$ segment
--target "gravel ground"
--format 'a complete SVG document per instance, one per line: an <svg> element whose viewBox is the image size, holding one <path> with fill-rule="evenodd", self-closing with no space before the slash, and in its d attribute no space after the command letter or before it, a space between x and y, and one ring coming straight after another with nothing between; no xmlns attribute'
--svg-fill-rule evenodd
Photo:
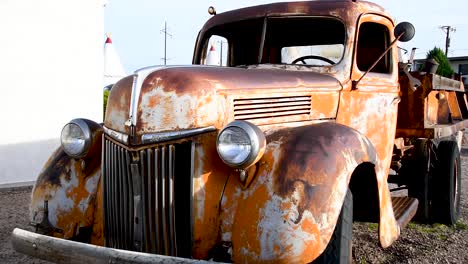
<svg viewBox="0 0 468 264"><path fill-rule="evenodd" d="M461 214L458 222L456 226L450 227L438 224L428 225L418 224L411 222L405 229L401 230L401 237L390 247L384 250L378 246L377 224L361 223L353 223L353 259L355 263L406 263L410 264L423 263L468 263L468 145L465 145L461 152L462 162L462 171Z"/></svg>
<svg viewBox="0 0 468 264"><path fill-rule="evenodd" d="M353 230L353 257L354 263L468 263L468 147L462 150L462 183L461 216L459 223L454 227L449 227L442 225L423 225L410 223L408 227L402 230L400 238L389 248L383 249L378 246L377 225L366 223L355 223ZM0 263L22 263L26 264L37 263L41 264L50 262L38 260L15 252L12 248L10 241L10 234L15 227L20 227L32 231L32 227L28 226L28 210L31 187L22 190L8 191L0 191Z"/></svg>
<svg viewBox="0 0 468 264"><path fill-rule="evenodd" d="M28 226L29 216L29 208L31 188L24 188L14 191L0 191L0 263L10 264L17 263L31 264L34 263L41 264L50 262L34 259L28 256L15 252L12 247L10 240L10 235L14 228L17 227L32 231L34 229L30 226Z"/></svg>

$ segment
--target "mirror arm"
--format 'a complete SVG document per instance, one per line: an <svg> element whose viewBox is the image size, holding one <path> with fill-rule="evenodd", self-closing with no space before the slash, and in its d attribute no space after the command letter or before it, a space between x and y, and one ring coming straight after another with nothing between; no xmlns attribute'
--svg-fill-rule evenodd
<svg viewBox="0 0 468 264"><path fill-rule="evenodd" d="M396 37L394 41L390 43L390 44L387 48L381 55L371 66L357 81L353 81L352 84L352 90L358 89L357 88L357 84L362 80L364 76L368 74L377 64L389 51L395 44L405 33L406 32L402 32L398 37Z"/></svg>

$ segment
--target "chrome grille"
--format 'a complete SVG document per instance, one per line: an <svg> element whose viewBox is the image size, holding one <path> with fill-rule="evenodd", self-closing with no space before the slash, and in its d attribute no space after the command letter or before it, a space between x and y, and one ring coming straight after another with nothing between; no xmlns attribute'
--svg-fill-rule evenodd
<svg viewBox="0 0 468 264"><path fill-rule="evenodd" d="M103 187L104 200L105 238L108 247L182 257L190 257L192 239L191 230L192 164L192 145L190 141L180 144L170 144L153 147L137 151L131 151L114 143L106 138L104 145Z"/></svg>

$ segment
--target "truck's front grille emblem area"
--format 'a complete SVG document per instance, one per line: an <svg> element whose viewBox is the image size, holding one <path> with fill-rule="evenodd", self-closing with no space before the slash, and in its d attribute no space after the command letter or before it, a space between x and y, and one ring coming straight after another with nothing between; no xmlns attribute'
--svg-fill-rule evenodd
<svg viewBox="0 0 468 264"><path fill-rule="evenodd" d="M182 257L190 257L192 244L191 218L192 180L192 146L191 142L179 144L168 144L136 151L130 151L106 139L104 145L103 176L105 230L106 246L115 248Z"/></svg>
<svg viewBox="0 0 468 264"><path fill-rule="evenodd" d="M292 118L292 117L308 119L310 117L311 107L311 95L305 95L303 96L287 96L283 97L261 98L234 99L234 118L237 120L254 120L265 119L269 122L273 121L276 119L280 120L283 118Z"/></svg>

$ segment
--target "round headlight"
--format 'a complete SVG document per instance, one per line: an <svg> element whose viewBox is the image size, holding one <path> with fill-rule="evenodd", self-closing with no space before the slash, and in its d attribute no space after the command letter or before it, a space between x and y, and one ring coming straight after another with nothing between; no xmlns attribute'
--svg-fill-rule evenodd
<svg viewBox="0 0 468 264"><path fill-rule="evenodd" d="M66 154L74 158L81 158L85 156L88 152L91 144L92 138L92 133L90 128L86 121L82 119L74 119L64 126L61 133L61 144Z"/></svg>
<svg viewBox="0 0 468 264"><path fill-rule="evenodd" d="M250 166L260 159L263 154L265 148L266 142L264 135L258 127L251 123L244 121L234 121L221 130L217 139L217 146L218 154L225 163L234 168L246 168Z"/></svg>

